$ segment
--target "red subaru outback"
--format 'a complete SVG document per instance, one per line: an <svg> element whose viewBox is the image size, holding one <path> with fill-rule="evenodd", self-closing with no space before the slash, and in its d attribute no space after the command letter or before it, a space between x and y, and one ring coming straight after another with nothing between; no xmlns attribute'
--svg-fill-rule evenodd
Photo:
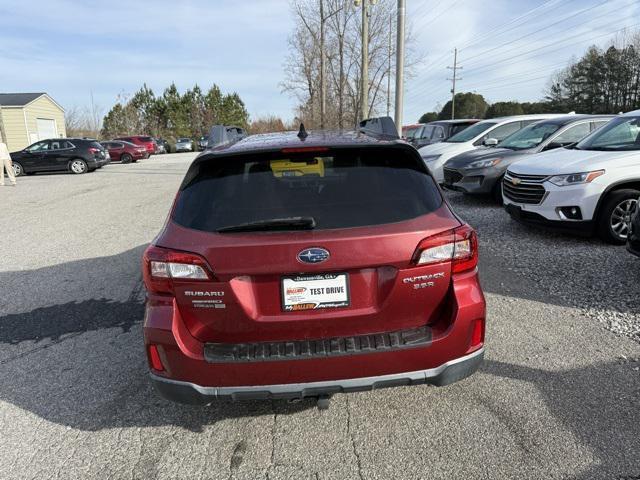
<svg viewBox="0 0 640 480"><path fill-rule="evenodd" d="M143 272L147 295L144 335L152 381L166 398L185 403L206 404L219 397L250 399L317 397L323 402L334 393L415 384L447 385L473 373L481 363L484 351L485 302L477 274L477 234L453 213L415 148L402 141L357 133L257 134L229 146L201 154L188 169L164 228L143 256Z"/></svg>

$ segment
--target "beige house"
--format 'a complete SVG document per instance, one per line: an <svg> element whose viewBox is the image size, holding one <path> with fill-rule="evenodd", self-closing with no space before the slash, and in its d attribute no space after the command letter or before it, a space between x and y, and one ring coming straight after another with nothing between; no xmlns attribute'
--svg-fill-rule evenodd
<svg viewBox="0 0 640 480"><path fill-rule="evenodd" d="M66 137L64 109L46 93L0 93L0 114L6 137L5 141L10 151L18 151L40 140L54 138Z"/></svg>

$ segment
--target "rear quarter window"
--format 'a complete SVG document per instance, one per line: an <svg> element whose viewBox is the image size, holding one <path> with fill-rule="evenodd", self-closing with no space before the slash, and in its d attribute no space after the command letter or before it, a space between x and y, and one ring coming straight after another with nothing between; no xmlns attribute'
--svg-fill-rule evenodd
<svg viewBox="0 0 640 480"><path fill-rule="evenodd" d="M397 148L372 148L368 149L345 149L319 155L307 154L285 155L276 153L238 157L212 158L193 165L183 183L173 216L175 222L186 227L211 232L225 227L251 222L294 217L313 217L316 222L316 229L329 229L379 225L412 219L429 213L439 208L443 200L432 178L414 155Z"/></svg>

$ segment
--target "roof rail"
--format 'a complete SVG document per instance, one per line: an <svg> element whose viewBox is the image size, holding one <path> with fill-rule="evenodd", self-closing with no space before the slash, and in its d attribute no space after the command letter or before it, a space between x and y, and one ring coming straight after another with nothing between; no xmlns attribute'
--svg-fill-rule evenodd
<svg viewBox="0 0 640 480"><path fill-rule="evenodd" d="M360 122L359 127L359 132L371 136L386 139L399 139L398 132L395 123L392 118L388 116L377 117L366 119Z"/></svg>

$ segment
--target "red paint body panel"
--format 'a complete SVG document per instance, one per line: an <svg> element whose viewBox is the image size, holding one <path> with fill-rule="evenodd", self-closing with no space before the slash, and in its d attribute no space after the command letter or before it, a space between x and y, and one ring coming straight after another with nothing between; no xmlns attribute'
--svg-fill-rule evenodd
<svg viewBox="0 0 640 480"><path fill-rule="evenodd" d="M136 136L126 137L120 137L113 140L124 140L132 143L138 145L144 146L146 150L148 155L152 155L156 153L157 146L155 141L151 140L144 140L150 137L137 135Z"/></svg>
<svg viewBox="0 0 640 480"><path fill-rule="evenodd" d="M441 323L434 327L434 341L428 347L381 353L377 353L331 358L235 364L210 364L203 360L202 353L202 344L196 341L184 340L185 328L180 337L179 328L173 325L173 305L148 303L144 331L146 344L156 344L160 346L169 366L165 376L204 386L243 386L309 382L383 375L434 368L468 353L475 320L485 318L485 306L483 294L478 281L477 271L467 273L455 276L452 297L457 303L450 318L441 318ZM193 350L185 350L185 344L189 344Z"/></svg>
<svg viewBox="0 0 640 480"><path fill-rule="evenodd" d="M118 147L114 148L107 148L112 161L121 161L122 155L126 153L130 155L133 160L138 160L143 159L148 157L148 153L146 151L146 146L144 150L138 147L131 146L121 142L122 148Z"/></svg>
<svg viewBox="0 0 640 480"><path fill-rule="evenodd" d="M478 338L477 320L485 320L485 302L475 267L466 272L451 274L451 261L416 266L416 249L423 239L458 228L462 225L444 200L436 211L405 221L374 226L329 230L273 232L213 233L186 228L169 219L154 243L156 247L193 253L205 260L210 270L210 280L172 280L172 294L148 293L144 328L145 344L157 346L166 371L155 374L172 379L210 387L267 385L314 382L376 376L434 368L481 348L485 341L471 345L474 329ZM429 344L400 350L322 358L228 363L209 363L204 358L204 344L210 342L226 344L326 339L406 330L426 325L431 328L432 340ZM347 273L351 304L346 307L285 313L282 306L281 283L283 276L320 273ZM331 252L328 260L316 264L301 263L297 258L298 253L314 246ZM211 301L223 304L225 308L200 308L192 292L212 294Z"/></svg>

